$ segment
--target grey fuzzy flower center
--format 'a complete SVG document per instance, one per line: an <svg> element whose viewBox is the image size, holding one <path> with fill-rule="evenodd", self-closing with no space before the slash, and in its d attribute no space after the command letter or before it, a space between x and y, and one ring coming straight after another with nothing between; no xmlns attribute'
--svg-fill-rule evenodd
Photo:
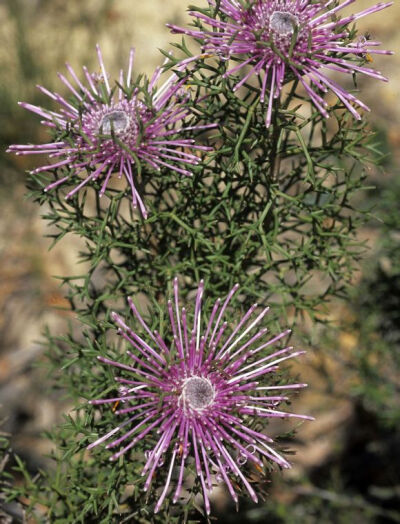
<svg viewBox="0 0 400 524"><path fill-rule="evenodd" d="M198 377L190 377L185 383L183 389L183 395L185 399L188 403L191 408L196 409L202 409L210 405L214 398L214 389L209 380L204 378Z"/></svg>
<svg viewBox="0 0 400 524"><path fill-rule="evenodd" d="M293 34L297 26L298 28L298 21L297 17L290 13L277 11L272 14L270 21L270 28L276 33L283 36Z"/></svg>
<svg viewBox="0 0 400 524"><path fill-rule="evenodd" d="M119 110L115 110L103 116L99 127L99 131L106 135L111 135L112 128L116 134L121 134L126 130L129 125L129 118L125 111Z"/></svg>

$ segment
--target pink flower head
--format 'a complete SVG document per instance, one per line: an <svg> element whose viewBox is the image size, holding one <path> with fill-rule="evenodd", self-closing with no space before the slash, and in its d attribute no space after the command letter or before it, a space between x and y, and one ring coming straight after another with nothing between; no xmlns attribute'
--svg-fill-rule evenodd
<svg viewBox="0 0 400 524"><path fill-rule="evenodd" d="M45 154L55 159L54 163L37 168L31 173L38 173L67 167L69 172L46 187L45 192L67 181L76 174L84 174L83 180L73 189L67 193L66 199L73 195L88 183L101 177L103 181L100 191L100 197L104 194L111 176L115 173L125 177L131 189L133 207L139 206L142 215L146 218L147 212L137 188L137 179L143 163L156 171L163 167L188 176L192 175L186 166L195 165L200 161L195 154L196 149L206 151L211 148L195 144L193 139L180 137L187 131L215 127L216 124L189 126L184 123L189 114L187 103L190 94L183 86L185 79L180 79L173 73L157 91L155 87L162 73L162 68L158 68L149 82L143 88L131 83L134 52L133 48L130 53L128 69L126 77L121 70L119 81L112 86L105 68L100 48L96 46L101 74L91 73L83 66L86 85L82 83L70 65L66 66L72 80L59 73L60 78L72 95L72 100L68 101L60 95L38 85L39 90L59 105L58 113L26 103L19 104L43 118L42 124L57 130L54 142L38 145L11 145L8 151L18 155Z"/></svg>
<svg viewBox="0 0 400 524"><path fill-rule="evenodd" d="M218 11L222 19L216 19L201 12L189 12L201 24L211 25L211 30L189 30L169 25L173 32L187 34L201 41L205 52L214 53L226 60L232 57L240 63L225 73L225 77L240 71L246 66L250 67L234 88L239 89L252 75L262 75L260 99L262 103L268 96L268 106L266 116L267 128L271 122L273 99L279 98L284 81L295 78L302 84L310 99L324 116L329 117L326 109L328 105L321 94L332 90L357 120L361 118L353 104L369 111L367 106L329 77L326 69L349 74L360 73L382 80L387 80L380 73L364 65L366 59L372 54L391 54L391 52L375 49L381 43L361 37L354 42L354 33L348 25L364 16L378 12L393 3L379 3L356 14L340 18L336 13L356 0L346 0L339 5L331 0L317 3L311 0L221 0ZM208 0L211 8L215 8L216 1Z"/></svg>
<svg viewBox="0 0 400 524"><path fill-rule="evenodd" d="M108 433L88 446L92 448L112 438L106 447L119 449L109 458L114 461L133 448L140 440L147 448L143 471L145 492L149 489L156 469L165 468L166 481L155 507L155 513L159 510L171 487L172 474L176 475L177 480L170 493L174 503L179 498L187 469L194 463L198 482L202 490L206 512L210 512L209 494L216 482L224 482L234 500L239 501L235 486L240 482L253 501L257 502L258 497L246 475L245 463L264 469L266 460L288 469L291 464L274 449L271 438L253 426L268 419L292 417L307 419L311 417L289 413L278 409L279 404L287 399L283 392L304 387L305 384L280 385L276 373L281 363L304 353L290 346L271 352L272 345L287 336L290 330L271 337L265 328L257 328L269 309L256 313L257 303L250 308L228 335L227 308L238 287L234 286L223 303L219 298L211 311L204 314L202 310L204 283L200 282L194 303L193 326L189 326L187 310L179 307L178 280L174 279L174 301L168 303L172 342L163 339L157 331L152 332L142 318L133 302L129 300L130 307L145 334L144 338L130 328L117 313L111 314L120 334L131 346L127 353L132 361L129 365L98 356L100 361L125 371L124 376L114 379L125 388L112 398L92 400L90 404L123 403L117 413L128 417Z"/></svg>

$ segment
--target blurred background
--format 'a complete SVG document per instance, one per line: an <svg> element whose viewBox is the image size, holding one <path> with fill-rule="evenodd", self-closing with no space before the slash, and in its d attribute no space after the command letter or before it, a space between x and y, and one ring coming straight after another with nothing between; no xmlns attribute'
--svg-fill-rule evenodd
<svg viewBox="0 0 400 524"><path fill-rule="evenodd" d="M400 139L400 57L398 53L393 57L375 57L373 65L391 79L389 84L360 78L361 97L372 109L369 120L379 137L385 157L383 168L371 171L370 184L376 188L362 193L359 205L367 210L374 205L373 217L359 234L368 243L369 249L356 276L351 301L332 303L329 327L320 328L313 335L314 345L297 371L310 388L296 400L294 411L314 414L317 421L300 427L295 438L294 468L275 479L265 503L255 506L243 504L238 514L229 506L222 493L215 493L214 504L220 522L344 522L400 522L400 179L399 175ZM24 459L32 472L49 466L47 456L51 445L42 433L52 428L69 407L68 400L46 387L45 372L39 365L44 359L40 339L45 325L55 333L64 331L69 314L57 308L66 306L57 275L82 274L84 267L76 265L80 239L68 236L50 252L49 227L40 215L45 211L26 198L25 171L35 165L34 159L7 155L4 151L10 143L42 142L47 138L37 119L16 104L20 100L40 105L46 103L35 85L39 83L52 90L65 91L56 74L67 60L77 71L84 64L97 70L95 43L101 44L108 70L116 77L118 69L126 64L130 46L136 47L135 71L150 74L163 59L157 48L168 49L168 43L178 38L169 34L164 23L185 24L188 20L184 0L117 0L0 0L0 9L0 342L0 435L11 434L12 449ZM399 50L400 3L359 22L360 30L383 42L384 49ZM358 11L373 3L361 0L351 10ZM12 518L0 511L0 522L13 522Z"/></svg>

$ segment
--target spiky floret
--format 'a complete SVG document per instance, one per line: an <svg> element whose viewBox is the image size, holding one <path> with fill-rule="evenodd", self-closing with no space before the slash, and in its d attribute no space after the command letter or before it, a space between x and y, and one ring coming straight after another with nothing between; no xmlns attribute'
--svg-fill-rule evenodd
<svg viewBox="0 0 400 524"><path fill-rule="evenodd" d="M209 147L197 145L192 138L184 138L185 132L215 127L215 124L197 125L192 126L184 123L190 112L188 108L189 90L184 87L185 79L173 74L157 90L156 86L162 73L162 67L157 68L151 79L143 85L132 83L134 49L130 53L127 74L120 72L119 81L112 87L104 63L100 47L96 46L101 73L89 73L87 68L83 67L86 84L82 83L71 66L65 64L72 80L59 73L59 78L70 91L71 99L67 99L38 85L38 89L61 107L57 112L22 102L21 106L44 118L41 123L55 130L55 141L39 145L11 145L7 151L21 155L45 154L56 161L33 170L32 174L63 169L68 171L46 187L45 191L55 188L79 174L84 174L83 180L65 195L68 199L88 183L102 177L103 181L100 191L100 197L104 194L111 177L116 172L120 178L125 177L131 189L133 206L139 208L143 216L147 216L146 209L137 188L138 178L142 162L155 171L163 167L184 175L191 176L187 166L195 165L200 161L195 151L209 151Z"/></svg>
<svg viewBox="0 0 400 524"><path fill-rule="evenodd" d="M390 6L393 2L377 4L356 14L339 18L336 13L356 0L346 0L341 4L332 0L317 3L312 0L221 0L216 11L221 18L217 19L203 12L190 11L202 29L185 29L169 24L173 32L187 34L201 41L204 52L216 54L224 60L233 58L240 63L226 72L225 76L238 73L247 65L249 69L235 86L235 90L239 88L253 75L261 75L261 103L268 97L268 104L265 118L267 127L271 124L273 101L279 97L284 83L295 78L302 85L313 103L324 116L328 118L327 103L321 95L331 90L338 97L356 119L362 118L353 105L369 110L367 106L329 77L328 70L349 74L360 73L381 80L387 80L382 74L364 65L365 60L372 54L392 54L388 51L375 49L381 43L361 37L355 40L355 31L349 27L352 22ZM217 6L215 0L208 0L212 10ZM206 30L202 24L210 25L212 30Z"/></svg>
<svg viewBox="0 0 400 524"><path fill-rule="evenodd" d="M129 451L140 441L149 443L142 475L146 477L143 490L149 490L155 470L166 467L166 482L155 506L155 513L159 510L169 490L174 469L178 478L172 497L174 503L179 499L188 466L193 462L203 494L206 511L211 512L208 493L217 481L225 483L233 499L237 502L236 482L238 478L250 496L257 503L258 497L246 475L244 464L248 462L259 469L264 467L263 459L277 464L283 468L289 468L291 464L272 447L272 439L259 430L254 429L255 422L261 422L271 418L296 417L300 419L311 419L311 417L289 413L278 409L279 404L287 399L285 392L302 388L305 384L282 385L276 374L281 363L304 353L290 346L274 351L269 351L273 345L289 334L289 330L270 338L266 328L257 328L269 309L258 312L256 303L244 315L228 335L227 308L239 285L234 286L224 301L218 299L204 322L202 308L204 282L200 281L194 303L193 324L190 328L186 309L179 306L178 282L174 279L174 300L167 303L172 339L171 343L149 328L130 299L128 304L146 336L142 336L128 326L118 314L113 313L112 318L118 327L118 331L131 347L127 352L132 361L130 365L99 356L101 362L125 371L125 376L114 379L120 384L118 394L112 398L92 400L90 404L121 403L123 407L115 413L129 416L115 428L89 445L90 449L123 432L108 444L107 448L120 448L109 458L114 461Z"/></svg>

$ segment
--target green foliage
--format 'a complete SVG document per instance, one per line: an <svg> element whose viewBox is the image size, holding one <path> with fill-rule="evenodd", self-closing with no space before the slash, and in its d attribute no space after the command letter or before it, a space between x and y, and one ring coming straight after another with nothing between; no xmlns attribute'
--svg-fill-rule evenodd
<svg viewBox="0 0 400 524"><path fill-rule="evenodd" d="M90 262L91 268L85 278L72 281L73 296L82 299L91 298L94 307L105 310L104 300L123 290L130 293L141 292L157 297L164 296L167 281L177 274L185 275L192 286L202 278L208 282L211 293L216 297L225 293L236 281L240 284L249 302L269 303L281 318L287 310L316 317L320 306L334 296L343 296L363 247L355 238L355 232L365 218L353 211L352 198L357 190L364 187L365 167L371 158L368 151L373 147L364 123L355 122L339 104L331 108L329 124L317 111L306 109L301 116L298 108L305 103L294 85L276 109L274 125L267 131L264 122L265 108L258 102L258 88L246 84L243 99L233 93L234 80L222 78L223 68L202 61L191 79L193 123L203 120L219 123L219 128L204 139L204 143L213 145L216 150L205 155L201 164L193 168L193 178L180 177L165 170L155 175L143 164L141 191L150 210L149 218L144 221L127 209L126 192L110 189L102 200L97 197L97 184L66 203L63 198L65 186L44 196L41 190L33 190L33 197L51 207L44 217L59 230L54 235L55 242L71 231L86 240L86 247L80 258ZM93 286L93 275L100 267L108 277ZM205 85L209 94L200 105L196 100L202 93ZM42 175L40 185L44 186L49 180ZM71 173L70 181L75 185L77 178ZM37 188L37 177L30 183Z"/></svg>

